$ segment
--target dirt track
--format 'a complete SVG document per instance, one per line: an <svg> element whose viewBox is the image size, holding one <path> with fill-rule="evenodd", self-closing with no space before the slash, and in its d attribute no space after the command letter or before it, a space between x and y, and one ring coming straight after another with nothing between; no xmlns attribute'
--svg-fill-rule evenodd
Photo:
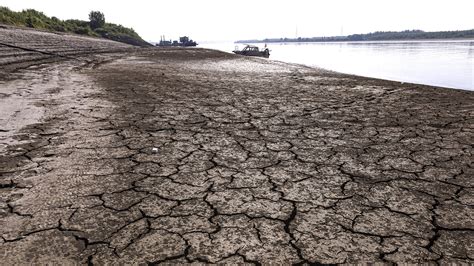
<svg viewBox="0 0 474 266"><path fill-rule="evenodd" d="M160 49L136 50L122 46L119 54L111 44L101 51L75 54L74 58L51 57L47 64L27 63L34 66L25 69L24 61L9 61L0 82L0 123L0 261L5 264L86 263L188 263L192 262L263 263L447 262L474 263L474 172L473 167L474 93L355 77L260 59L244 58L204 49Z"/></svg>

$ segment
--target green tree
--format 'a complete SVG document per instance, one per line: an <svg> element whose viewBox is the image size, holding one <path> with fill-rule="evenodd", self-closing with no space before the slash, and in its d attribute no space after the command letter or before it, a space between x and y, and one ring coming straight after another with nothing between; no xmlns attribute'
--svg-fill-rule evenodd
<svg viewBox="0 0 474 266"><path fill-rule="evenodd" d="M92 11L89 13L90 27L93 29L95 29L103 27L105 23L105 17L103 13L99 11Z"/></svg>

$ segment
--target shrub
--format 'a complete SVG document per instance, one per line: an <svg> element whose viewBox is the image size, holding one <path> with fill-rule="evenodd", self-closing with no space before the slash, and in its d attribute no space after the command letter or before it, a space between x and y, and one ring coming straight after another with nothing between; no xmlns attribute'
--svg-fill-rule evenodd
<svg viewBox="0 0 474 266"><path fill-rule="evenodd" d="M0 23L19 26L25 26L33 28L64 32L68 32L90 36L100 36L109 39L134 45L147 46L151 44L149 44L141 39L141 38L133 29L110 23L105 23L104 14L98 11L92 11L89 15L90 21L85 21L72 19L63 21L55 17L47 17L44 13L31 9L24 10L20 12L15 12L5 7L0 7Z"/></svg>

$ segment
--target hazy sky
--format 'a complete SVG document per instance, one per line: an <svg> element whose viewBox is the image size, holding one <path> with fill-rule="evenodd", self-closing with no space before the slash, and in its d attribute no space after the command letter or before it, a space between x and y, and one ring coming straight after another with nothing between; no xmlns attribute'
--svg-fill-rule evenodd
<svg viewBox="0 0 474 266"><path fill-rule="evenodd" d="M182 35L187 35L199 42L210 41L232 41L242 39L259 39L277 37L300 37L331 36L343 34L365 33L382 30L420 29L425 31L474 29L474 0L274 0L240 0L236 1L220 0L196 0L162 1L140 0L129 1L111 0L85 0L77 1L43 0L0 0L0 6L6 6L15 11L30 8L42 11L47 15L65 19L70 18L88 20L88 13L92 10L98 10L103 12L107 21L134 28L146 41L159 41L161 35L175 39Z"/></svg>

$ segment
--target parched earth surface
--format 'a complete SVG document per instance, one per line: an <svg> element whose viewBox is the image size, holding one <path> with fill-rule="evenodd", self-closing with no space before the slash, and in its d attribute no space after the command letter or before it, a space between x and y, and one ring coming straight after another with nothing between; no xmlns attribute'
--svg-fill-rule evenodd
<svg viewBox="0 0 474 266"><path fill-rule="evenodd" d="M206 49L138 49L109 41L4 27L0 31L0 193L0 264L39 264L248 263L253 264L334 263L474 263L474 181L473 156L474 134L474 92L438 88L357 77L261 59L245 58Z"/></svg>

